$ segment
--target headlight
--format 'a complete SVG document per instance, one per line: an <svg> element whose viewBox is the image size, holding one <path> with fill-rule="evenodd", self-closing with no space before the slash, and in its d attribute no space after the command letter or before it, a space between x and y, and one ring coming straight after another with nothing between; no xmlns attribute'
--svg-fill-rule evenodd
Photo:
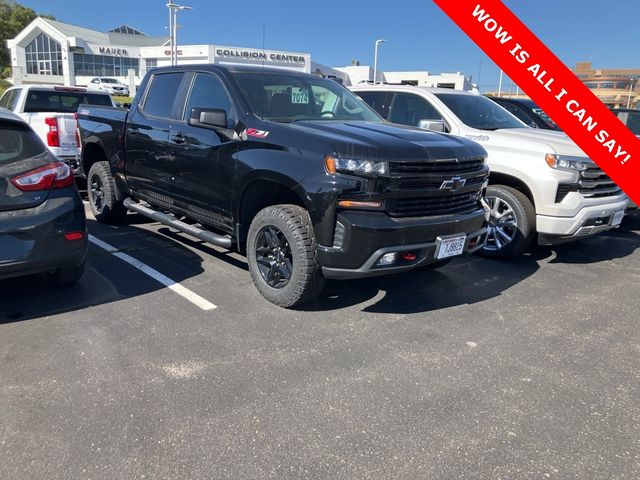
<svg viewBox="0 0 640 480"><path fill-rule="evenodd" d="M545 158L546 162L551 168L565 170L581 172L586 170L595 164L590 159L583 157L570 157L553 154L546 154Z"/></svg>
<svg viewBox="0 0 640 480"><path fill-rule="evenodd" d="M365 160L339 158L328 155L325 158L325 167L328 173L345 173L364 176L368 176L383 175L388 173L388 163Z"/></svg>

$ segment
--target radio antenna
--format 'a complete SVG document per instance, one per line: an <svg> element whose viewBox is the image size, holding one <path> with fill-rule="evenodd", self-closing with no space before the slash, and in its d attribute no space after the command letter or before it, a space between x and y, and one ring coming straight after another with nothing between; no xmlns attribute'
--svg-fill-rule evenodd
<svg viewBox="0 0 640 480"><path fill-rule="evenodd" d="M263 53L262 60L262 64L264 70L265 64L265 60L266 56L265 49L266 27L266 23L263 23L263 30L262 53Z"/></svg>

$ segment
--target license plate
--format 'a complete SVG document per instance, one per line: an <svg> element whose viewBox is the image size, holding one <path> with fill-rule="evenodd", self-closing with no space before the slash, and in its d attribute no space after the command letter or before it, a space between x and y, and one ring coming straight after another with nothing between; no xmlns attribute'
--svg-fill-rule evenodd
<svg viewBox="0 0 640 480"><path fill-rule="evenodd" d="M625 210L621 210L614 213L612 222L612 226L619 226L621 223L623 219L625 214Z"/></svg>
<svg viewBox="0 0 640 480"><path fill-rule="evenodd" d="M441 259L460 255L463 253L466 240L466 235L460 235L460 236L445 238L439 238L439 245L436 254L436 259Z"/></svg>

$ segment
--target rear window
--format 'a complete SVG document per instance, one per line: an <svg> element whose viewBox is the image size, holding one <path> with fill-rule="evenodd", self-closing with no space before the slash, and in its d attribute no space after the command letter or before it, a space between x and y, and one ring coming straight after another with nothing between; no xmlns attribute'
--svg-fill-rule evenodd
<svg viewBox="0 0 640 480"><path fill-rule="evenodd" d="M83 92L67 92L30 90L28 94L25 105L24 111L28 113L41 112L72 113L77 112L78 106L82 104L101 106L112 106L112 102L110 96L102 94Z"/></svg>
<svg viewBox="0 0 640 480"><path fill-rule="evenodd" d="M37 135L28 127L19 123L2 121L0 124L0 165L12 163L21 160L31 158L44 153L47 149Z"/></svg>

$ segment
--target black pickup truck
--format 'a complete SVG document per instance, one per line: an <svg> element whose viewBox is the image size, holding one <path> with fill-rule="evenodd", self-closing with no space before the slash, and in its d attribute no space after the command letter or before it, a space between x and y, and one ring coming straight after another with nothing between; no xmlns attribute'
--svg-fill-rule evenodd
<svg viewBox="0 0 640 480"><path fill-rule="evenodd" d="M280 306L291 307L310 300L321 292L325 278L350 279L441 266L455 256L480 249L485 240L486 207L482 198L488 175L483 147L467 140L388 123L351 92L334 81L307 74L255 67L223 67L215 64L156 68L147 74L129 111L106 107L81 106L77 115L83 145L81 169L87 177L90 204L97 221L114 224L121 222L130 209L213 244L246 254L253 282L264 297Z"/></svg>

